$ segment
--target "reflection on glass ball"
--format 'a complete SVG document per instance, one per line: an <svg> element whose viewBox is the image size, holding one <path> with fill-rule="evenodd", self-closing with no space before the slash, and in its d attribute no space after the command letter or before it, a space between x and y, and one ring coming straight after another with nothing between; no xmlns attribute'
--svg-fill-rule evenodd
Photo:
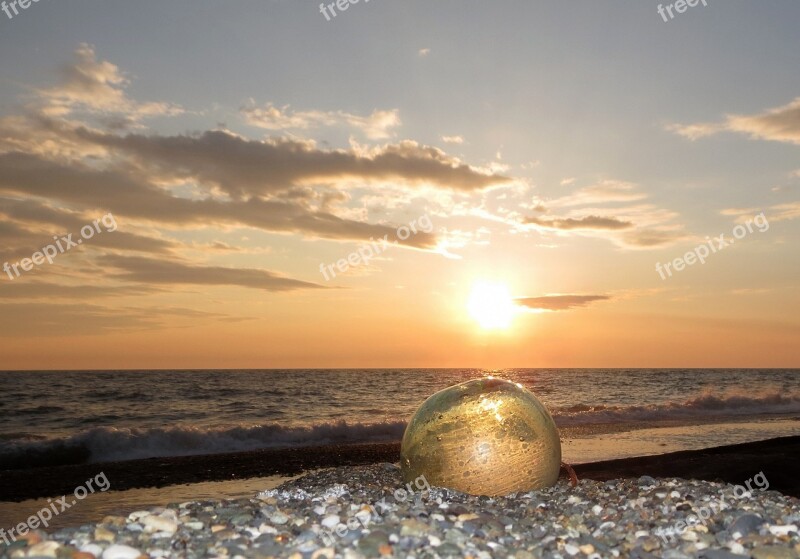
<svg viewBox="0 0 800 559"><path fill-rule="evenodd" d="M406 483L424 475L429 484L478 495L500 496L552 486L558 478L561 460L560 438L554 422L546 408L533 394L521 385L505 380L490 377L465 382L434 394L421 405L406 428L401 448L401 467Z"/></svg>

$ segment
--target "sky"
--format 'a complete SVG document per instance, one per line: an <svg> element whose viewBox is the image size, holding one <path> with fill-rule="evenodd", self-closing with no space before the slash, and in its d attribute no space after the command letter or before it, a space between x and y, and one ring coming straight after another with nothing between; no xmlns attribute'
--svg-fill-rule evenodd
<svg viewBox="0 0 800 559"><path fill-rule="evenodd" d="M0 369L457 367L796 367L800 364L800 258L796 244L800 228L800 3L776 1L708 1L678 12L671 3L643 1L502 2L361 0L343 10L301 0L128 2L120 0L41 0L0 17Z"/></svg>

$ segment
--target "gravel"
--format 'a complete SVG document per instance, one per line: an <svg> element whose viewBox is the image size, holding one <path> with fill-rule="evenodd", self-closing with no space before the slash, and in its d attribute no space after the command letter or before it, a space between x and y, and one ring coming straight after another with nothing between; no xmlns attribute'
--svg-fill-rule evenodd
<svg viewBox="0 0 800 559"><path fill-rule="evenodd" d="M500 498L472 496L428 486L424 478L406 486L394 464L379 464L374 466L339 468L314 472L250 499L188 502L104 519L101 523L47 533L38 530L9 546L0 542L0 558L37 557L88 559L197 558L201 557L242 558L292 557L297 559L395 557L424 558L467 557L479 559L498 557L533 558L595 558L618 557L681 559L688 558L725 559L748 557L759 559L800 558L800 501L770 490L737 497L732 485L691 480L642 478L599 482L583 479L576 488L562 481L552 488Z"/></svg>

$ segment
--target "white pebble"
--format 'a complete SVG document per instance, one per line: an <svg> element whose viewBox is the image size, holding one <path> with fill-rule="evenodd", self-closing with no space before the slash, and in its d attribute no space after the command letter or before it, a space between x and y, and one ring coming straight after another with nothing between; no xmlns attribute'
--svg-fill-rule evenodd
<svg viewBox="0 0 800 559"><path fill-rule="evenodd" d="M592 508L592 512L596 515L600 515L603 509L602 508L600 505L594 505Z"/></svg>
<svg viewBox="0 0 800 559"><path fill-rule="evenodd" d="M687 529L682 535L681 533L681 538L685 541L697 542L698 538L696 532Z"/></svg>
<svg viewBox="0 0 800 559"><path fill-rule="evenodd" d="M772 525L767 528L774 535L787 535L791 531L797 532L799 528L795 525L778 525L772 526Z"/></svg>
<svg viewBox="0 0 800 559"><path fill-rule="evenodd" d="M116 544L111 546L104 551L102 555L103 559L136 559L143 554L138 550L129 546Z"/></svg>
<svg viewBox="0 0 800 559"><path fill-rule="evenodd" d="M746 551L743 545L737 542L729 542L728 546L732 554L746 555Z"/></svg>
<svg viewBox="0 0 800 559"><path fill-rule="evenodd" d="M565 552L572 556L576 555L580 551L578 547L572 544L566 544L564 547Z"/></svg>
<svg viewBox="0 0 800 559"><path fill-rule="evenodd" d="M177 523L175 521L159 516L149 516L142 519L142 523L148 532L163 532L173 534L177 531L178 527Z"/></svg>
<svg viewBox="0 0 800 559"><path fill-rule="evenodd" d="M28 556L35 557L56 557L56 552L60 546L56 541L44 541L31 546L28 552Z"/></svg>
<svg viewBox="0 0 800 559"><path fill-rule="evenodd" d="M103 548L99 545L93 543L89 543L79 547L80 552L89 553L96 557L100 557L103 552Z"/></svg>
<svg viewBox="0 0 800 559"><path fill-rule="evenodd" d="M178 516L176 512L172 509L167 509L165 510L159 514L159 516L170 519L177 522L178 520Z"/></svg>
<svg viewBox="0 0 800 559"><path fill-rule="evenodd" d="M434 535L429 535L428 538L431 546L436 547L440 546L441 544L441 539Z"/></svg>
<svg viewBox="0 0 800 559"><path fill-rule="evenodd" d="M133 522L136 522L143 518L151 515L152 513L148 511L141 510L133 512L128 515L128 519Z"/></svg>
<svg viewBox="0 0 800 559"><path fill-rule="evenodd" d="M340 517L337 515L330 515L321 520L321 525L327 528L331 529L337 526L340 522Z"/></svg>
<svg viewBox="0 0 800 559"><path fill-rule="evenodd" d="M277 529L272 526L265 523L262 523L259 527L259 531L263 534L277 534Z"/></svg>

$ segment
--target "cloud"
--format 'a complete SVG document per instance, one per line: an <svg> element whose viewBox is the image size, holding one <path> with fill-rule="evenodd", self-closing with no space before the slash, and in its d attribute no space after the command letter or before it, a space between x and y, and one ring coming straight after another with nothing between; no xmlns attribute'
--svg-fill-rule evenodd
<svg viewBox="0 0 800 559"><path fill-rule="evenodd" d="M362 241L394 234L397 225L369 223L351 207L359 202L348 193L354 187L386 190L386 186L470 192L512 182L509 177L471 166L441 150L410 141L371 147L353 145L348 149L318 149L313 142L278 138L257 141L219 130L188 135L120 134L95 128L80 119L105 115L110 111L129 111L132 120L155 112L129 99L122 90L128 81L116 65L97 60L93 48L83 44L76 52L77 62L66 69L63 84L42 91L38 101L44 105L0 120L0 194L10 198L39 198L37 213L49 210L48 223L32 224L28 218L10 216L19 235L45 233L55 227L76 226L75 218L83 218L98 210L148 225L156 224L171 229L217 226L246 226L277 233L298 233L310 238ZM325 123L329 118L347 121L375 135L399 122L395 111L377 111L367 118L343 112L286 114L278 109L276 125L304 126L305 119ZM150 236L119 232L99 242L113 248L156 252L180 248L180 244ZM414 248L433 249L437 244L436 235L420 233L403 244ZM64 113L79 109L84 112L69 121ZM283 117L294 119L294 123L279 122ZM66 111L52 111L54 104Z"/></svg>
<svg viewBox="0 0 800 559"><path fill-rule="evenodd" d="M746 134L753 139L758 139L800 144L800 96L786 105L770 109L756 115L727 115L721 123L702 123L685 125L675 124L668 125L667 129L692 140L716 134L725 131Z"/></svg>
<svg viewBox="0 0 800 559"><path fill-rule="evenodd" d="M160 290L152 287L138 286L114 285L101 286L95 285L66 285L48 282L36 282L4 281L0 280L0 299L67 299L90 299L146 295L159 292Z"/></svg>
<svg viewBox="0 0 800 559"><path fill-rule="evenodd" d="M763 212L769 223L796 219L800 217L800 201L771 205L765 209L759 208L729 208L721 210L719 214L727 216L734 217L738 223L745 223L752 220Z"/></svg>
<svg viewBox="0 0 800 559"><path fill-rule="evenodd" d="M213 266L206 266L151 258L109 255L102 258L100 262L121 271L113 274L114 278L149 284L157 284L234 286L251 288L274 292L282 292L303 289L325 289L322 285L280 276L272 272L259 269L230 268Z"/></svg>
<svg viewBox="0 0 800 559"><path fill-rule="evenodd" d="M656 248L670 245L689 238L689 236L681 230L676 227L667 227L663 228L657 228L641 229L625 233L620 240L623 244L631 248L639 248L643 249L650 248Z"/></svg>
<svg viewBox="0 0 800 559"><path fill-rule="evenodd" d="M724 125L709 123L700 123L687 125L673 124L667 125L666 129L680 135L693 141L698 139L716 134L725 130L726 129Z"/></svg>
<svg viewBox="0 0 800 559"><path fill-rule="evenodd" d="M462 198L501 185L514 184L514 180L490 169L472 166L440 149L408 140L380 145L361 146L353 139L347 148L322 150L313 141L284 138L252 139L224 130L210 130L189 134L163 134L126 131L148 116L175 114L181 109L162 103L138 103L127 96L128 79L116 65L98 59L92 47L81 44L73 64L65 68L63 81L52 88L39 89L20 113L0 117L0 242L27 257L51 241L53 235L72 233L104 214L113 214L120 228L97 236L69 257L37 270L36 275L0 295L4 298L26 299L107 297L113 290L126 297L169 291L171 285L235 286L274 292L324 288L319 284L256 268L228 268L214 263L220 251L265 250L264 243L238 235L244 246L236 246L231 228L246 227L274 234L298 235L303 238L358 242L396 236L397 227L410 210L424 212L429 200ZM281 129L341 125L357 128L372 138L387 137L400 123L397 111L376 111L364 117L343 111L298 111L269 105L250 114L266 128ZM439 248L438 234L419 232L401 244L409 248L432 250ZM367 201L383 212L376 223ZM102 285L94 286L91 278L104 273ZM394 205L389 213L381 204L388 199ZM192 261L198 253L211 261Z"/></svg>
<svg viewBox="0 0 800 559"><path fill-rule="evenodd" d="M24 200L0 197L0 214L6 219L5 228L0 228L0 236L6 246L12 246L17 248L16 252L31 253L30 247L34 246L38 251L42 246L52 243L52 235L73 233L77 235L81 228L97 219L102 219L104 214L100 213L93 214L73 211L62 208L55 208L33 200ZM180 246L178 242L118 230L108 232L103 225L103 234L93 236L90 246L95 247L156 253L166 253Z"/></svg>
<svg viewBox="0 0 800 559"><path fill-rule="evenodd" d="M79 206L102 207L116 216L156 222L168 227L208 226L221 224L247 226L273 232L299 233L318 238L364 241L386 235L394 236L396 228L389 225L371 224L339 217L328 212L316 210L303 201L298 201L252 197L242 200L233 200L206 198L195 200L173 195L167 190L158 187L138 176L118 170L99 170L81 163L61 163L45 160L36 156L13 152L0 155L0 194L36 196ZM409 238L405 244L410 247L432 249L437 243L435 234L421 232Z"/></svg>
<svg viewBox="0 0 800 559"><path fill-rule="evenodd" d="M453 135L455 136L443 136L441 137L442 141L448 144L462 144L464 143L464 139L462 136L458 135Z"/></svg>
<svg viewBox="0 0 800 559"><path fill-rule="evenodd" d="M94 144L121 151L125 155L135 157L139 163L168 176L197 180L220 188L237 199L245 195L260 195L285 191L290 187L314 184L335 184L345 181L359 180L368 182L397 181L411 186L426 184L458 190L479 190L497 184L510 182L510 178L480 171L437 149L409 141L377 147L368 152L357 148L347 150L322 150L309 143L286 139L251 140L223 131L208 131L196 136L148 136L133 134L121 136L80 129L77 135Z"/></svg>
<svg viewBox="0 0 800 559"><path fill-rule="evenodd" d="M681 226L672 223L677 216L674 212L641 202L648 197L636 184L617 180L603 180L595 184L576 190L570 194L546 201L536 200L533 210L545 213L551 208L560 209L564 215L554 216L522 217L523 225L532 225L544 232L551 231L558 235L575 235L607 239L623 249L648 249L672 244L687 237ZM575 179L565 179L561 184L568 187Z"/></svg>
<svg viewBox="0 0 800 559"><path fill-rule="evenodd" d="M514 300L516 304L532 310L557 311L570 310L576 308L584 307L594 302L609 300L612 298L606 295L548 295L546 296L518 298Z"/></svg>
<svg viewBox="0 0 800 559"><path fill-rule="evenodd" d="M0 311L5 319L0 324L0 334L7 337L35 336L85 336L116 332L152 330L158 328L196 325L200 319L207 320L241 321L245 319L223 314L173 307L146 308L118 306L113 307L84 303L86 302L61 304L49 302L33 302L15 303L0 303Z"/></svg>
<svg viewBox="0 0 800 559"><path fill-rule="evenodd" d="M564 230L583 229L615 230L631 228L634 224L628 221L623 221L613 217L604 217L591 215L579 218L556 218L550 219L531 217L525 218L525 223L532 224L547 228Z"/></svg>
<svg viewBox="0 0 800 559"><path fill-rule="evenodd" d="M426 57L430 54L431 50L430 48L423 48L418 51L418 56L422 57Z"/></svg>
<svg viewBox="0 0 800 559"><path fill-rule="evenodd" d="M155 102L147 103L138 103L128 98L124 91L129 82L116 65L106 61L98 61L93 46L83 43L75 51L75 62L62 68L64 79L59 86L49 89L41 89L36 92L45 103L41 110L48 116L65 116L80 110L105 113L117 113L122 116L108 121L116 127L123 127L146 117L180 114L184 110L176 105Z"/></svg>
<svg viewBox="0 0 800 559"><path fill-rule="evenodd" d="M604 180L593 185L579 189L570 195L558 198L549 202L547 206L554 207L567 207L592 204L602 204L628 202L639 201L648 197L645 193L637 191L637 185L625 181L609 180ZM570 182L566 183L562 182L566 187Z"/></svg>
<svg viewBox="0 0 800 559"><path fill-rule="evenodd" d="M288 104L280 108L269 102L262 107L256 106L254 100L240 110L246 121L250 125L269 130L304 130L313 128L346 125L361 131L366 137L377 140L391 137L393 129L399 127L401 123L398 110L375 110L367 117L341 111L321 111L317 110L293 111Z"/></svg>

